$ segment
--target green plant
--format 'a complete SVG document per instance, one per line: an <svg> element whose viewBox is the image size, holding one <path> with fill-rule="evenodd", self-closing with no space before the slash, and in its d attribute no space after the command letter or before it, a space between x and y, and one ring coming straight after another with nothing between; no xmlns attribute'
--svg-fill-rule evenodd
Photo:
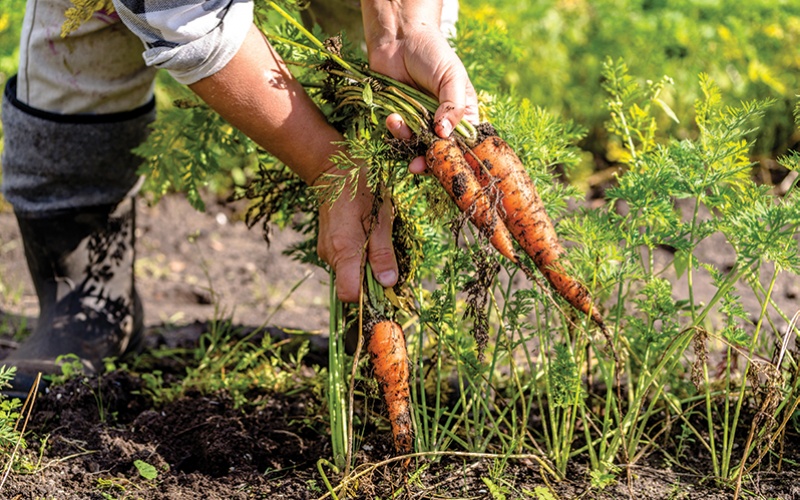
<svg viewBox="0 0 800 500"><path fill-rule="evenodd" d="M534 498L538 500L554 500L557 498L551 491L551 490L545 487L536 487L533 491L523 490L523 493L527 496Z"/></svg>
<svg viewBox="0 0 800 500"><path fill-rule="evenodd" d="M110 490L115 493L125 494L127 490L126 485L131 484L127 479L114 477L115 478L102 478L102 477L96 479L97 487L101 496L105 499L112 500L120 498L105 490Z"/></svg>
<svg viewBox="0 0 800 500"><path fill-rule="evenodd" d="M51 385L56 386L61 385L74 378L84 375L84 367L80 358L75 354L70 353L59 356L56 360L60 370L60 373L56 373L45 375L44 377Z"/></svg>
<svg viewBox="0 0 800 500"><path fill-rule="evenodd" d="M389 139L381 124L386 113L399 110L416 131L424 135L434 99L368 71L357 51L338 38L326 44L283 12L277 25L274 3L258 5L261 25L333 122L343 130L352 156L368 163L367 184L378 197L391 195L402 232L395 235L398 255L409 277L399 287L383 291L407 335L413 377L412 394L416 452L433 458L459 452L493 457L500 470L517 456L533 457L551 477L562 479L577 456L587 460L592 485L599 489L618 481L648 454L661 451L664 437L674 437L679 447L669 458L680 464L687 445L698 446L712 459L710 476L729 487L741 480L796 421L798 377L794 353L772 347L776 338L788 338L797 329L774 299L777 275L800 272L796 241L800 213L796 183L780 198L753 179L753 151L766 118L786 103L763 97L739 102L737 93L717 84L718 69L647 80L634 76L623 61L590 51L580 57L587 65L541 66L555 82L567 70L600 83L603 93L576 84L564 100L598 118L590 120L576 110L579 126L536 104L537 99L504 94L506 87L496 81L481 93L482 113L519 154L568 248L564 264L596 297L611 334L599 339L590 323L577 316L539 280L496 256L432 178L410 176L405 167L411 151ZM314 202L319 198L346 195L341 184L325 192L311 192L284 167L261 155L257 181L239 194L252 202L248 222L271 221L297 228L307 239L291 251L299 260L321 265L314 252L315 232ZM348 475L358 422L353 416L353 405L370 403L354 397L361 361L344 355L342 342L348 315L331 288L330 360L326 386L334 465L322 458L318 465L329 492L335 492L321 468L344 472L346 488L362 471ZM578 187L557 182L562 171L572 175L588 158L577 144L601 137L613 156L615 175L601 200L584 201ZM730 270L703 259L702 247L711 243L729 248L737 259ZM567 11L570 20L632 5L621 0L591 9ZM561 27L575 37L591 23L628 25L632 20L607 18ZM215 366L223 347L210 335L204 370ZM531 3L545 14L583 2ZM482 51L504 46L499 28L484 42ZM350 158L341 155L333 160L353 177L359 174ZM710 370L707 356L713 348L724 362L720 373ZM798 154L780 157L783 169L798 170ZM478 69L487 56L460 49ZM745 309L741 294L757 298L758 310ZM472 136L471 124L461 124L458 134L466 141ZM666 6L649 1L642 9L664 13ZM461 43L478 43L470 24ZM773 15L770 6L760 3L753 8ZM700 282L713 290L701 297ZM494 476L487 478L499 489L504 485ZM340 87L326 88L328 75ZM779 323L792 325L784 337ZM204 141L219 131L199 134Z"/></svg>
<svg viewBox="0 0 800 500"><path fill-rule="evenodd" d="M607 192L610 207L625 202L626 215L612 215L613 227L630 252L625 260L637 266L640 286L635 286L634 275L621 275L615 309L621 331L631 332L626 342L630 347L628 410L617 428L634 430L611 443L623 443L624 456L634 458L649 446L645 426L664 394L665 384L675 385L674 374L683 353L694 338L698 366L706 367L705 344L710 311L719 309L726 321L717 338L728 346L728 362L722 394L713 389L706 368L702 368L708 437L694 430L695 437L711 451L716 476L729 480L742 476L734 467L734 443L741 443L740 426L748 386L740 375L769 368L761 363L754 369L753 355L768 348L759 338L777 273L800 271L795 236L799 223L796 191L781 199L771 196L765 187L755 184L749 175L751 164L748 154L753 144L746 139L770 102L747 102L738 107L722 107L718 88L703 74L699 82L704 97L695 104L699 135L695 140L674 141L661 145L652 140L655 121L649 118L647 105L632 104L629 99L639 96L651 101L654 93L641 94L623 66L609 62L606 66L606 83L611 96L612 121L610 130L619 135L628 147L628 170L619 180L619 185ZM736 264L727 274L696 258L698 245L713 234L722 234L736 253ZM742 278L762 304L753 333L744 333L740 321L747 316L732 289ZM778 406L789 404L799 395L779 377L771 376L770 401L762 403L762 411L777 416ZM710 273L718 292L704 304L695 298L692 287L698 269ZM689 288L688 300L679 304L673 299L669 283L657 276L671 270L678 276L686 272ZM658 244L675 248L675 259L659 270L652 253ZM624 313L625 297L632 292L640 296L629 297L641 313L629 317ZM766 290L761 287L763 264L768 261L774 266ZM733 350L742 353L746 361L741 373L733 361ZM582 223L576 241L593 241ZM678 200L690 200L688 215L679 213ZM670 411L680 411L672 398L663 399ZM750 390L763 391L751 376ZM777 386L783 386L782 395L777 397ZM753 439L746 440L748 450L753 444ZM739 459L746 461L749 450ZM775 311L787 320L784 311ZM750 427L759 425L757 417Z"/></svg>
<svg viewBox="0 0 800 500"><path fill-rule="evenodd" d="M18 399L0 396L0 449L3 455L7 457L13 447L20 441L24 444L18 429L18 424L21 414L22 402ZM16 367L11 367L3 365L0 368L0 388L8 388L16 373Z"/></svg>
<svg viewBox="0 0 800 500"><path fill-rule="evenodd" d="M267 332L257 329L243 336L232 324L231 319L215 319L209 325L209 331L202 335L196 347L187 352L172 352L166 354L172 356L186 356L185 373L177 384L165 382L161 372L142 373L146 391L157 403L171 401L189 389L208 394L224 390L232 399L235 407L257 404L249 395L252 389L290 394L305 390L319 391L317 377L307 375L302 369L303 359L308 352L308 341L303 342L287 356L283 354L281 346Z"/></svg>
<svg viewBox="0 0 800 500"><path fill-rule="evenodd" d="M27 470L34 468L31 463L18 451L27 448L27 441L24 436L36 396L34 389L31 394L24 402L14 398L9 398L4 394L0 393L0 458L2 458L3 468L2 480L0 480L0 492L12 471ZM0 365L0 389L10 388L16 372L16 367L11 367L4 365ZM38 377L34 386L35 388L40 381Z"/></svg>
<svg viewBox="0 0 800 500"><path fill-rule="evenodd" d="M314 479L310 479L306 481L306 484L309 492L316 494L321 494L323 491L317 483L318 482Z"/></svg>
<svg viewBox="0 0 800 500"><path fill-rule="evenodd" d="M25 10L25 0L8 0L5 4L2 14L0 14L0 83L4 83L8 77L15 73L18 64L19 43L22 25L22 20Z"/></svg>
<svg viewBox="0 0 800 500"><path fill-rule="evenodd" d="M142 478L149 480L153 480L157 478L158 472L156 468L152 465L142 460L134 460L133 464L139 473Z"/></svg>
<svg viewBox="0 0 800 500"><path fill-rule="evenodd" d="M240 132L229 125L185 87L178 84L167 75L163 73L159 78L158 93L159 109L158 118L148 139L134 151L145 160L140 168L140 173L146 176L145 190L156 201L168 193L178 191L184 193L192 205L200 211L206 207L200 195L201 190L228 194L235 185L242 185L252 176L257 164L257 153L255 145ZM162 151L171 151L170 155L162 155Z"/></svg>
<svg viewBox="0 0 800 500"><path fill-rule="evenodd" d="M490 495L492 499L497 500L506 500L507 496L505 496L509 493L508 488L497 484L488 477L482 477L481 479L488 489Z"/></svg>
<svg viewBox="0 0 800 500"><path fill-rule="evenodd" d="M615 0L601 2L541 0L522 2L507 0L488 3L475 0L467 0L461 3L463 19L455 45L468 67L474 67L478 78L489 80L487 88L504 93L510 91L554 112L571 118L587 128L589 133L580 145L596 157L614 163L620 150L617 138L606 131L605 95L602 89L603 64L607 57L624 59L637 74L654 76L669 75L675 81L675 89L666 89L661 98L682 118L678 124L665 115L658 118L661 137L694 135L694 102L702 96L694 84L699 73L706 73L721 87L725 105L736 106L742 100L776 99L776 103L758 121L756 152L762 154L781 153L791 146L791 135L796 129L790 114L796 103L800 63L794 55L800 39L800 9L790 2L752 1L745 5L731 0L713 2L649 0L645 1ZM482 35L482 44L474 40L476 32ZM505 43L505 50L495 50L496 45Z"/></svg>
<svg viewBox="0 0 800 500"><path fill-rule="evenodd" d="M343 307L336 297L333 277L331 276L329 288L329 294L331 307L329 337L329 365L327 369L325 391L331 430L331 439L335 466L339 468L349 467L349 458L352 452L352 442L348 439L352 436L346 394L347 396L346 372L347 362L345 358L344 345L345 325Z"/></svg>
<svg viewBox="0 0 800 500"><path fill-rule="evenodd" d="M147 357L136 361L131 368L139 373L144 385L141 392L149 396L157 406L171 401L191 390L209 394L224 390L232 399L235 407L258 404L251 396L253 390L291 394L307 390L318 393L322 390L321 376L310 375L303 370L305 357L309 351L309 342L300 335L290 342L273 339L266 327L248 330L235 326L221 305L205 263L202 267L208 281L207 287L214 307L214 313L206 331L199 338L196 346L186 349L163 349L150 352L150 356L175 358L186 370L177 382L171 377L165 377L161 370L147 370Z"/></svg>

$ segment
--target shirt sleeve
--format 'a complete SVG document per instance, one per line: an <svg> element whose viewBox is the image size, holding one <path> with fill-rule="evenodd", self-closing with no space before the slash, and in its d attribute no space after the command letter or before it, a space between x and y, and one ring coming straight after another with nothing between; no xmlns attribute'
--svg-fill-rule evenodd
<svg viewBox="0 0 800 500"><path fill-rule="evenodd" d="M112 0L123 23L144 42L145 48L143 56L147 65L167 70L178 81L184 84L192 84L221 70L232 58L241 46L253 20L253 0Z"/></svg>

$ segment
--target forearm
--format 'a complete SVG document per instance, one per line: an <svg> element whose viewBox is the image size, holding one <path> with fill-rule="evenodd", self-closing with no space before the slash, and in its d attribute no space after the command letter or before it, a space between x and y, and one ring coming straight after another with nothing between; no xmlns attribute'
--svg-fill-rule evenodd
<svg viewBox="0 0 800 500"><path fill-rule="evenodd" d="M190 85L190 88L230 123L291 168L307 183L312 184L323 171L332 166L329 159L339 148L335 143L342 140L341 135L327 123L325 117L305 92L302 86L291 74L282 60L255 26L252 26L241 48L225 67L216 73Z"/></svg>

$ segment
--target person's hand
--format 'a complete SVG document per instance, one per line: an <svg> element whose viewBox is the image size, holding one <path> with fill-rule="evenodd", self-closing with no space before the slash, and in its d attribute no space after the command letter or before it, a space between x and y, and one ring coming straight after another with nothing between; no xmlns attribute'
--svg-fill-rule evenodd
<svg viewBox="0 0 800 500"><path fill-rule="evenodd" d="M437 97L440 103L434 117L434 132L443 139L451 134L456 124L465 118L471 122L478 122L478 110L476 94L463 64L437 26L426 26L404 31L402 37L368 44L370 67L374 70L427 91ZM406 140L411 138L412 132L398 114L391 114L386 121L386 125L395 138ZM418 157L410 163L409 168L412 173L422 173L426 170L424 158Z"/></svg>
<svg viewBox="0 0 800 500"><path fill-rule="evenodd" d="M366 175L359 175L360 180L355 196L351 199L352 190L348 185L333 204L323 204L319 211L319 235L317 245L318 255L334 269L338 299L344 302L358 302L363 259L365 256L372 268L373 274L378 282L385 287L390 287L396 284L398 277L398 269L391 240L393 212L390 198L386 197L379 210L377 220L372 228L373 196L365 184ZM328 172L338 175L346 175L334 167ZM326 182L324 176L315 184Z"/></svg>

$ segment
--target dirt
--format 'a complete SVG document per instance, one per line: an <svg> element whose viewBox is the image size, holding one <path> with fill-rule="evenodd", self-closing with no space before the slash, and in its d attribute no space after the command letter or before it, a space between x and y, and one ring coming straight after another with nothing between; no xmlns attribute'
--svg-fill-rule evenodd
<svg viewBox="0 0 800 500"><path fill-rule="evenodd" d="M22 453L38 467L30 473L14 471L0 488L0 497L12 499L91 499L124 498L156 499L323 498L326 478L336 485L341 476L318 460L331 457L330 437L323 420L324 404L321 395L309 390L288 396L262 391L247 395L254 405L239 409L226 392L203 394L191 391L166 405L154 402L135 371L123 370L88 379L73 379L38 398L28 426L29 448ZM229 318L246 332L268 324L267 332L279 337L286 328L304 330L314 345L306 369L325 363L328 275L287 258L281 251L299 238L290 232L276 232L269 250L256 230L248 230L240 220L239 208L211 203L207 213L197 213L182 198L170 196L154 207L139 204L137 282L147 310L147 349L195 345L212 318ZM590 490L586 465L575 459L566 479L556 482L530 458L508 460L500 478L490 481L500 461L472 456L448 456L421 460L418 475L410 479L397 462L368 468L392 456L387 430L367 427L356 458L364 474L358 478L356 498L387 498L393 495L410 498L501 498L503 480L515 486L506 497L522 492L526 498L633 498L646 499L731 498L731 491L707 481L711 462L702 450L691 450L678 468L656 452L621 473L620 480L601 490ZM37 307L12 214L0 211L0 282L4 352L14 347L15 341L7 335L14 327L33 325ZM800 499L800 468L788 465L779 473L767 468L750 476L743 486L752 498ZM143 369L178 375L181 368L168 358L146 357ZM780 282L779 299L787 309L797 304L797 282ZM785 454L796 461L800 454L800 438L790 433ZM155 467L156 479L146 479L136 465L145 463ZM711 245L708 258L730 258ZM668 258L667 249L659 257Z"/></svg>

